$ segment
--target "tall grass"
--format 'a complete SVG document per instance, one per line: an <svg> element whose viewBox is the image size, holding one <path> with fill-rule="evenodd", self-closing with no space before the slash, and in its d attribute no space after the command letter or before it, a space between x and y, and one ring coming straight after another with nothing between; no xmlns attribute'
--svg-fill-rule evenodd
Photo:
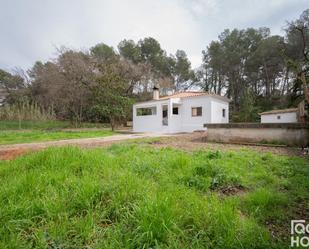
<svg viewBox="0 0 309 249"><path fill-rule="evenodd" d="M17 120L0 120L0 131L11 130L16 130L20 129L27 130L54 130L58 129L73 128L72 124L68 121L50 120L43 121L23 120L20 122Z"/></svg>
<svg viewBox="0 0 309 249"><path fill-rule="evenodd" d="M22 120L21 122L14 120L0 120L0 131L11 130L16 130L20 129L27 130L56 130L70 128L76 128L76 126L69 121L51 120L42 121ZM79 127L80 128L110 128L110 125L105 123L81 123Z"/></svg>
<svg viewBox="0 0 309 249"><path fill-rule="evenodd" d="M303 159L259 154L248 151L229 153L198 151L191 154L169 148L159 149L139 146L134 145L115 145L106 149L84 150L72 147L54 148L31 154L9 162L0 162L0 248L223 248L289 248L289 243L282 235L289 232L290 218L297 218L294 208L298 205L309 201L309 187L308 183L309 171L308 163ZM224 195L222 191L228 187L241 185L246 190L241 193L232 195ZM284 231L278 234L275 228Z"/></svg>
<svg viewBox="0 0 309 249"><path fill-rule="evenodd" d="M25 101L22 102L17 104L9 105L5 105L0 107L0 120L21 120L19 121L26 120L39 121L54 120L55 118L55 114L52 107L51 107L47 110L45 110L35 103L32 103Z"/></svg>
<svg viewBox="0 0 309 249"><path fill-rule="evenodd" d="M108 128L111 126L106 123L85 123L87 122L75 124L70 121L57 120L56 115L54 111L52 106L46 110L42 108L36 103L31 103L22 101L21 103L12 105L8 105L0 106L0 130L31 129L45 129L50 130L50 129L73 128Z"/></svg>

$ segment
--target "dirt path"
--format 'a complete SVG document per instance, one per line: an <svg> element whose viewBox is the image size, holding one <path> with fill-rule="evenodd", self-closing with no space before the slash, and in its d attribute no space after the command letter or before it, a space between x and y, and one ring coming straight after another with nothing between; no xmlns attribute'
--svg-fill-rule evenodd
<svg viewBox="0 0 309 249"><path fill-rule="evenodd" d="M105 147L115 143L130 140L137 139L136 143L145 144L159 148L166 147L173 147L188 151L192 151L201 149L229 151L233 150L236 151L248 149L264 153L269 152L281 155L290 155L303 156L299 148L282 147L260 146L237 145L235 144L214 143L208 142L203 140L203 135L199 133L195 133L171 135L156 133L142 133L138 134L123 134L97 138L89 138L75 139L52 141L35 143L4 145L0 145L0 160L9 160L27 152L34 151L46 148L50 146L57 146L74 145L84 147ZM147 138L161 138L159 139L145 139Z"/></svg>
<svg viewBox="0 0 309 249"><path fill-rule="evenodd" d="M34 151L46 148L52 146L58 146L73 145L85 147L106 146L116 142L134 139L149 138L164 137L169 135L158 133L140 133L136 134L126 134L114 135L105 137L89 138L72 139L53 141L39 142L19 144L5 145L0 145L0 160L8 160L13 159L19 155L23 154L30 151Z"/></svg>

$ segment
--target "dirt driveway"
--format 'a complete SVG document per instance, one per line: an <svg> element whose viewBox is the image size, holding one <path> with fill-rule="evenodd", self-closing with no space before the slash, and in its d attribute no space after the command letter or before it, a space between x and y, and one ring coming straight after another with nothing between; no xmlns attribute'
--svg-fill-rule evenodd
<svg viewBox="0 0 309 249"><path fill-rule="evenodd" d="M136 143L149 145L157 148L168 147L172 147L182 149L187 151L191 151L199 149L219 150L228 151L232 150L237 151L245 149L248 149L264 153L269 152L282 155L293 155L302 156L301 150L297 148L285 147L261 146L254 146L230 144L216 143L207 142L203 138L203 134L198 132L194 133L169 135L158 133L123 134L99 138L91 138L75 139L54 141L22 144L6 145L0 145L0 160L8 160L13 159L19 155L26 153L26 152L39 150L51 146L57 146L74 145L84 147L105 147L110 145L128 140L136 140Z"/></svg>
<svg viewBox="0 0 309 249"><path fill-rule="evenodd" d="M72 145L84 147L96 147L107 146L113 143L122 141L126 140L139 139L154 138L168 136L168 135L160 133L138 133L134 134L126 134L114 135L105 137L91 138L71 139L54 141L40 142L28 143L20 144L4 145L0 145L0 160L8 160L13 159L19 155L23 154L30 151L35 151L46 148L52 146L59 146Z"/></svg>

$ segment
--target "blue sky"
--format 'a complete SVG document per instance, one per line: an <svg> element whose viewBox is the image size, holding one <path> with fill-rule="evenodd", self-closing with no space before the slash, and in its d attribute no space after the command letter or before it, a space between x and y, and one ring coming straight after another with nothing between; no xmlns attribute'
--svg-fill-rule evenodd
<svg viewBox="0 0 309 249"><path fill-rule="evenodd" d="M178 49L185 50L194 67L201 63L201 51L207 47L211 40L215 40L222 31L227 28L267 27L271 28L272 34L282 34L282 28L286 22L298 18L302 11L309 7L309 0L155 0L22 0L0 0L1 11L0 18L0 68L11 70L17 67L28 69L38 60L45 61L56 57L56 48L64 46L80 50L85 50L98 43L103 42L115 47L123 39L132 39L136 41L141 38L152 36L157 39L168 53L174 53Z"/></svg>

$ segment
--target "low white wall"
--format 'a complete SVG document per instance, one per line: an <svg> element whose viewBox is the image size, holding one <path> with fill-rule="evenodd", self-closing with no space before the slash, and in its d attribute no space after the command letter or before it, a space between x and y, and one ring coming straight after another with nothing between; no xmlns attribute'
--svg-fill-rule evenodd
<svg viewBox="0 0 309 249"><path fill-rule="evenodd" d="M267 114L262 114L261 117L261 123L296 123L297 121L297 116L296 112L290 112L288 113ZM278 119L278 116L280 116L280 119Z"/></svg>
<svg viewBox="0 0 309 249"><path fill-rule="evenodd" d="M292 146L297 145L297 146L306 145L309 143L309 126L304 125L300 124L290 124L286 123L286 124L225 124L205 124L207 127L207 140L211 141L222 142L231 142L240 143L244 142L253 143L274 143L292 145Z"/></svg>

